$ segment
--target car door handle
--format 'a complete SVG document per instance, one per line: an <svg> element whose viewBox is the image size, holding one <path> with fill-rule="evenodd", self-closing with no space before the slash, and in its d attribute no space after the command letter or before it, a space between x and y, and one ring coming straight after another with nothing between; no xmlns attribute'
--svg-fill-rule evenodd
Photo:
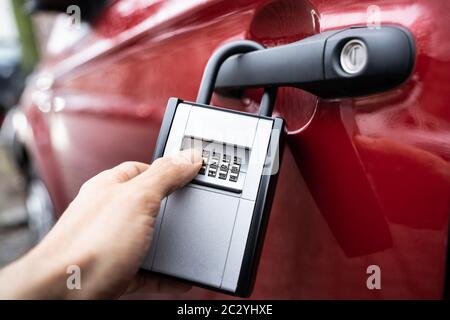
<svg viewBox="0 0 450 320"><path fill-rule="evenodd" d="M285 86L296 87L312 93L322 98L329 98L352 97L371 94L388 90L402 83L408 78L412 71L415 59L415 43L410 32L404 28L393 26L385 26L377 28L363 27L353 27L341 30L330 31L315 35L294 43L256 51L234 56L225 61L220 69L215 88L222 91L255 87L274 87Z"/></svg>

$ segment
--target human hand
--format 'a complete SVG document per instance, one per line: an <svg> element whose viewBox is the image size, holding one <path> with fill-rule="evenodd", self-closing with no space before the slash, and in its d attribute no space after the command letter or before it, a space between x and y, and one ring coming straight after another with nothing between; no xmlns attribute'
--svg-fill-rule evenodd
<svg viewBox="0 0 450 320"><path fill-rule="evenodd" d="M201 154L192 150L186 150L174 156L157 159L150 165L137 162L125 162L112 169L104 171L87 181L81 188L79 193L50 232L39 245L24 257L0 272L0 298L38 299L67 298L93 299L116 298L126 292L134 291L143 287L152 292L182 292L189 288L184 284L137 272L149 248L152 239L155 219L158 213L161 200L169 194L192 180L201 167ZM81 290L68 290L66 284L67 277L66 268L72 265L79 266L81 273Z"/></svg>

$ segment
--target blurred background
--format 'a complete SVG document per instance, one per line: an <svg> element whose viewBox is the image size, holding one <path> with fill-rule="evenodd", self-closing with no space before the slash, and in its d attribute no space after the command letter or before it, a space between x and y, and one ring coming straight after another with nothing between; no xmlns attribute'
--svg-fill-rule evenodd
<svg viewBox="0 0 450 320"><path fill-rule="evenodd" d="M31 15L26 0L0 0L0 124L4 121L5 113L16 105L23 90L27 77L34 69L39 59L40 53L45 46L49 34L55 19L55 14L49 13L39 13ZM0 268L23 254L32 247L36 240L36 236L28 226L27 215L25 203L25 182L12 161L3 140L0 140Z"/></svg>

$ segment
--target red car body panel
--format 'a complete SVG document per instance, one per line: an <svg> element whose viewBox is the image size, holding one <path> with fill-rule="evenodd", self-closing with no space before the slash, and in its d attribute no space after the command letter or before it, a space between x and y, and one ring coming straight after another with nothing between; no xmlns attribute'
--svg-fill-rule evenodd
<svg viewBox="0 0 450 320"><path fill-rule="evenodd" d="M49 189L58 214L62 213L83 182L100 171L127 160L150 161L167 100L172 96L194 101L204 66L213 51L227 41L244 38L255 40L269 47L296 41L320 32L368 23L369 5L378 5L381 24L402 25L412 32L416 42L417 57L412 75L405 83L391 91L357 99L323 100L295 88L281 88L275 111L286 120L288 129L287 144L254 292L251 298L351 298L374 299L409 298L442 298L445 283L450 197L450 5L446 0L340 1L317 0L235 1L140 1L118 0L105 9L85 36L64 50L48 53L24 94L21 104L30 128L23 136L41 175ZM213 104L248 111L256 111L260 90L250 90L242 100L214 96ZM371 265L380 265L382 290L369 290L366 285L367 269ZM227 296L194 287L189 293L178 296L149 296L145 297L223 298ZM62 38L50 38L49 48Z"/></svg>

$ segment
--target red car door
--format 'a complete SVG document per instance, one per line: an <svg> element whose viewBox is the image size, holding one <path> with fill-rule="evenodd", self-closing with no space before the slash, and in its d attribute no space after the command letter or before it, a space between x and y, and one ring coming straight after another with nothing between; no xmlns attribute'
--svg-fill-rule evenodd
<svg viewBox="0 0 450 320"><path fill-rule="evenodd" d="M27 143L59 215L75 196L82 182L98 172L126 160L150 161L167 100L173 96L188 100L195 100L203 69L211 53L222 44L235 39L251 39L270 47L293 42L324 31L358 25L390 24L403 26L410 30L416 41L416 63L411 77L401 86L387 92L354 99L323 100L295 88L280 88L275 110L287 122L287 143L255 288L252 298L360 298L364 299L409 298L442 298L444 293L450 204L450 115L448 86L450 82L450 6L446 0L423 0L361 1L295 0L177 1L151 0L145 1L117 0L107 7L81 38L63 48L57 47L68 34L54 32L49 43L49 52L21 101L33 134ZM254 113L258 105L260 90L248 90L241 100L215 95L213 104ZM180 298L222 298L226 296L202 289L195 288ZM375 267L380 274L381 288L369 289L367 281Z"/></svg>

